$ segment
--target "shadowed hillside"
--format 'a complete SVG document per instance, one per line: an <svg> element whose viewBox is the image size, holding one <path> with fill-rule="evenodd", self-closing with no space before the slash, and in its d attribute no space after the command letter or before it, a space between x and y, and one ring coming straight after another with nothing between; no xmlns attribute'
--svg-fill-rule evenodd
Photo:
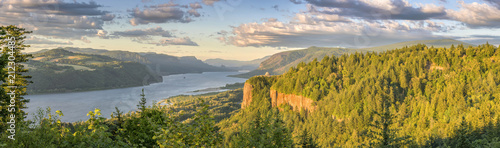
<svg viewBox="0 0 500 148"><path fill-rule="evenodd" d="M193 56L182 57L178 57L164 54L148 53L140 53L125 51L112 51L97 49L85 48L81 48L65 47L63 49L77 53L92 54L101 55L111 57L123 61L132 61L141 63L147 66L152 70L163 76L172 74L195 73L208 72L227 71L234 71L234 70L227 68L218 67L207 64Z"/></svg>

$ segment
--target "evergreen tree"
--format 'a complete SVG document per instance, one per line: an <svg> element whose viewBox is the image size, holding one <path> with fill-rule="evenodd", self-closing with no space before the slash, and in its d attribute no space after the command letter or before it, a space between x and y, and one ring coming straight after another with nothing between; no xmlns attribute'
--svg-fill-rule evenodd
<svg viewBox="0 0 500 148"><path fill-rule="evenodd" d="M470 127L469 122L468 124L463 116L462 118L462 122L457 126L457 130L455 132L455 138L449 141L447 145L449 144L450 145L453 147L458 148L467 148L472 147L471 138L472 131Z"/></svg>
<svg viewBox="0 0 500 148"><path fill-rule="evenodd" d="M312 148L317 147L314 142L313 139L307 129L303 129L301 133L298 138L299 138L299 142L298 142L297 146L304 148Z"/></svg>
<svg viewBox="0 0 500 148"><path fill-rule="evenodd" d="M123 112L122 112L117 108L119 107L115 107L115 112L113 112L114 117L112 117L117 119L117 126L120 127L121 127L121 125L123 121L122 116Z"/></svg>
<svg viewBox="0 0 500 148"><path fill-rule="evenodd" d="M291 132L285 125L278 112L274 109L261 114L261 112L257 110L255 116L248 126L249 127L242 126L238 134L232 140L230 147L274 147L278 148L283 147L293 147L293 142Z"/></svg>
<svg viewBox="0 0 500 148"><path fill-rule="evenodd" d="M145 112L144 111L146 108L146 100L144 92L144 89L142 89L142 93L140 94L141 98L139 104L137 105L138 107L141 111L141 112Z"/></svg>
<svg viewBox="0 0 500 148"><path fill-rule="evenodd" d="M0 26L0 46L2 46L1 57L0 63L1 67L0 77L2 82L0 91L1 95L0 104L0 113L1 119L0 128L3 132L5 129L5 124L9 121L11 121L10 117L12 116L16 123L24 122L27 114L22 109L26 108L25 104L29 102L29 99L24 99L23 95L27 95L26 88L31 82L27 80L30 76L25 74L29 71L21 64L27 62L29 57L33 57L29 54L23 54L22 51L29 46L24 44L25 35L33 32L31 31L27 31L23 28L19 28L13 25L8 26Z"/></svg>
<svg viewBox="0 0 500 148"><path fill-rule="evenodd" d="M372 128L370 131L370 138L372 139L370 142L370 147L375 147L392 148L401 147L406 145L410 143L410 137L408 136L402 137L398 137L396 133L397 133L398 130L393 127L392 127L394 123L393 122L394 117L390 112L390 103L386 98L382 98L382 101L381 106L382 112L379 112L375 111L375 115L378 116L380 120L374 121L374 124L369 124Z"/></svg>

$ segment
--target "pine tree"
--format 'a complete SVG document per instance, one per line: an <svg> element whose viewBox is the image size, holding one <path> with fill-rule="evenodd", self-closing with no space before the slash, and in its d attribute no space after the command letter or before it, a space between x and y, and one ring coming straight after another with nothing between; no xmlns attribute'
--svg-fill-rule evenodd
<svg viewBox="0 0 500 148"><path fill-rule="evenodd" d="M393 116L390 112L390 103L386 98L382 98L382 112L379 112L375 111L375 115L379 116L380 120L379 121L375 121L374 124L369 124L372 128L370 131L370 137L368 137L372 139L370 142L370 147L402 147L411 143L410 138L409 136L401 137L396 136L397 130L390 127L394 124L393 121L394 117Z"/></svg>
<svg viewBox="0 0 500 148"><path fill-rule="evenodd" d="M115 107L115 112L113 112L114 118L117 118L117 126L120 127L121 127L121 125L123 122L122 116L123 112L122 112L117 108L119 107Z"/></svg>
<svg viewBox="0 0 500 148"><path fill-rule="evenodd" d="M137 104L138 108L142 111L140 112L144 112L144 111L146 108L146 100L144 92L144 89L142 89L142 92L140 96L141 96L141 98L139 104L138 106Z"/></svg>
<svg viewBox="0 0 500 148"><path fill-rule="evenodd" d="M409 85L408 82L407 72L406 69L403 69L400 73L400 74L399 78L401 87L405 89L406 87L407 89Z"/></svg>
<svg viewBox="0 0 500 148"><path fill-rule="evenodd" d="M472 147L471 142L469 138L472 137L471 134L472 131L469 123L467 123L464 117L462 117L462 121L458 126L456 131L455 132L455 138L452 140L451 140L449 144L454 147L459 148L465 148Z"/></svg>
<svg viewBox="0 0 500 148"><path fill-rule="evenodd" d="M19 28L13 25L8 26L0 26L0 46L2 46L2 56L0 61L1 67L1 75L0 77L2 82L1 86L0 115L1 120L0 127L3 132L4 124L12 119L6 117L16 116L13 118L17 124L19 122L23 122L27 114L22 109L26 108L25 104L29 102L29 99L24 99L23 95L27 95L26 88L30 82L27 79L32 77L25 74L29 71L20 64L27 62L29 57L33 56L30 54L23 54L21 51L30 46L24 44L25 35L33 32L31 31L27 31L23 28Z"/></svg>
<svg viewBox="0 0 500 148"><path fill-rule="evenodd" d="M299 138L298 146L304 148L312 148L317 147L314 142L310 134L307 129L304 129L301 134L300 134L298 138Z"/></svg>

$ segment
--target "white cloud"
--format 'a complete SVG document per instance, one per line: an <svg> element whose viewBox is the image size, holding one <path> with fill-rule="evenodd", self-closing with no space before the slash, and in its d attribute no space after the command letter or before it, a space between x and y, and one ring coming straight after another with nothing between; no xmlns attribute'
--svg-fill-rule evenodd
<svg viewBox="0 0 500 148"><path fill-rule="evenodd" d="M80 40L85 43L91 43L91 41L86 38L88 37L84 37L82 36Z"/></svg>
<svg viewBox="0 0 500 148"><path fill-rule="evenodd" d="M116 31L111 34L112 35L118 37L133 37L138 38L154 36L168 37L172 37L172 33L169 31L165 30L161 27L157 27L142 29L135 29L123 31Z"/></svg>
<svg viewBox="0 0 500 148"><path fill-rule="evenodd" d="M425 20L433 18L437 18L445 16L445 11L437 6L429 5L425 5L421 7L415 7L410 4L405 0L306 0L307 2L315 7L318 7L324 9L324 13L334 14L345 17L350 17L363 19L378 20L386 19L389 20Z"/></svg>
<svg viewBox="0 0 500 148"><path fill-rule="evenodd" d="M201 4L198 2L194 2L196 3L190 3L189 6L193 9L198 9L202 8Z"/></svg>
<svg viewBox="0 0 500 148"><path fill-rule="evenodd" d="M362 47L367 46L380 45L397 41L412 40L426 38L432 39L437 37L432 34L432 32L438 24L431 22L412 23L412 21L406 22L402 22L389 20L381 21L368 21L358 20L351 22L338 22L318 21L312 24L310 23L290 22L290 23L279 22L247 23L233 28L231 34L222 34L218 39L224 43L242 47L249 46L261 47L264 46L278 47L282 46L293 47L324 46Z"/></svg>
<svg viewBox="0 0 500 148"><path fill-rule="evenodd" d="M87 3L83 2L65 2L61 0L4 0L0 2L0 25L17 25L28 30L33 30L35 35L43 36L53 38L77 40L85 41L83 37L91 37L96 35L98 30L102 30L103 23L114 19L114 14L112 14L107 11L99 10L102 6L92 1Z"/></svg>
<svg viewBox="0 0 500 148"><path fill-rule="evenodd" d="M220 0L202 0L202 1L204 4L212 6L215 2L222 1Z"/></svg>
<svg viewBox="0 0 500 148"><path fill-rule="evenodd" d="M432 4L425 4L424 6L423 4L421 8L422 12L427 13L440 13L445 11L445 7L443 6L439 6Z"/></svg>
<svg viewBox="0 0 500 148"><path fill-rule="evenodd" d="M199 17L201 15L195 10L202 7L197 3L193 3L189 5L193 8L185 12L184 9L189 7L186 5L178 5L171 2L169 3L162 4L150 6L143 9L136 8L132 10L128 10L130 11L133 18L129 21L131 25L136 26L136 25L154 23L159 23L176 22L187 23L193 20L188 16L190 15L195 17Z"/></svg>
<svg viewBox="0 0 500 148"><path fill-rule="evenodd" d="M156 43L152 43L152 44L156 44L158 46L164 46L177 45L194 46L198 46L198 44L194 42L188 37L184 37L182 38L171 38L163 39Z"/></svg>
<svg viewBox="0 0 500 148"><path fill-rule="evenodd" d="M172 22L189 22L190 20L184 18L184 12L178 8L170 8L166 8L149 9L141 10L138 8L136 8L132 11L132 15L134 17L130 20L130 24L134 26L136 26L140 24L159 23Z"/></svg>
<svg viewBox="0 0 500 148"><path fill-rule="evenodd" d="M34 37L36 36L32 36L26 39L26 44L42 44L59 45L72 45L74 44L70 41L55 41L44 38Z"/></svg>
<svg viewBox="0 0 500 148"><path fill-rule="evenodd" d="M447 14L448 17L455 20L466 23L469 27L477 28L484 27L500 27L500 9L497 7L492 6L485 3L482 4L475 2L469 4L462 1L457 2L461 5L461 9L457 11L452 9L446 10Z"/></svg>

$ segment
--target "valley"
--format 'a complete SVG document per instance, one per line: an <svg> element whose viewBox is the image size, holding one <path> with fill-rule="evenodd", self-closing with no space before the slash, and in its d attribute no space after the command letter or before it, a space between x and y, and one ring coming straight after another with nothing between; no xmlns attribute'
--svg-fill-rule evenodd
<svg viewBox="0 0 500 148"><path fill-rule="evenodd" d="M235 71L231 69L211 66L193 57L177 57L153 53L143 54L121 51L111 51L92 49L66 48L57 48L59 49L46 50L34 53L32 60L24 64L30 71L29 73L32 77L33 84L28 87L28 93L32 94L51 93L57 93L98 90L139 86L162 82L162 76L177 74L210 72L223 71Z"/></svg>

